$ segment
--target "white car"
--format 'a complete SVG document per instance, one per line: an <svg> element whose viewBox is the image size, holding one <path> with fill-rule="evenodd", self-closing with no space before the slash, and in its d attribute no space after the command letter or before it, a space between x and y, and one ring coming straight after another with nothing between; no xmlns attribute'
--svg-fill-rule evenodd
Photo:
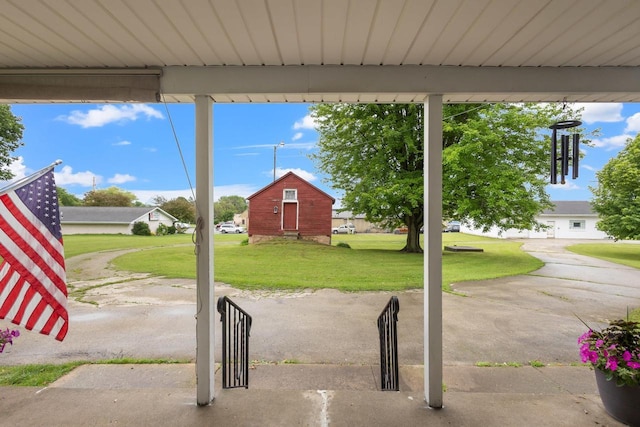
<svg viewBox="0 0 640 427"><path fill-rule="evenodd" d="M356 232L355 226L352 224L343 224L338 227L336 227L332 228L332 233L335 234L355 234Z"/></svg>
<svg viewBox="0 0 640 427"><path fill-rule="evenodd" d="M246 230L242 227L237 226L233 224L224 224L220 225L219 230L220 232L225 234L230 233L235 233L237 234L246 232L244 231Z"/></svg>

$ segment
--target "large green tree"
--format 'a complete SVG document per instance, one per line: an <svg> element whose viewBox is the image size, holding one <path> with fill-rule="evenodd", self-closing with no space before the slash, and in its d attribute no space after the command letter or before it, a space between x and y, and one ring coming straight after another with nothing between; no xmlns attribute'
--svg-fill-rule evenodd
<svg viewBox="0 0 640 427"><path fill-rule="evenodd" d="M4 104L0 104L0 181L9 180L14 177L12 172L8 168L11 163L17 158L10 154L23 144L20 142L22 138L24 128L20 118L13 115L9 105Z"/></svg>
<svg viewBox="0 0 640 427"><path fill-rule="evenodd" d="M561 107L549 104L459 104L443 106L443 216L485 229L496 226L504 230L510 228L529 229L542 227L535 220L535 215L551 205L545 187L548 181L548 140L540 136L539 131L545 129L561 116ZM391 228L403 224L408 227L407 241L403 251L422 252L419 242L419 231L424 222L423 179L424 157L424 131L423 106L419 104L319 104L310 107L320 135L318 152L311 156L319 169L328 174L335 188L344 190L343 208L365 214L368 220Z"/></svg>
<svg viewBox="0 0 640 427"><path fill-rule="evenodd" d="M640 133L633 140L629 139L625 147L596 174L598 182L597 187L589 187L593 194L592 205L599 216L599 220L597 224L598 229L605 232L617 240L621 239L640 240Z"/></svg>
<svg viewBox="0 0 640 427"><path fill-rule="evenodd" d="M105 189L97 190L92 190L86 193L84 197L84 206L104 206L127 207L134 206L134 202L137 197L132 193L126 191L114 186Z"/></svg>

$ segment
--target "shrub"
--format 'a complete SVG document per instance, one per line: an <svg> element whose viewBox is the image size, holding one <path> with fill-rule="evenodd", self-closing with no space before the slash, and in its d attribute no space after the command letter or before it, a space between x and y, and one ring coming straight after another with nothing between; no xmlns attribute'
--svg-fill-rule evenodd
<svg viewBox="0 0 640 427"><path fill-rule="evenodd" d="M170 228L166 226L167 225L160 223L162 224L159 224L156 230L156 235L160 236L169 234L168 229Z"/></svg>
<svg viewBox="0 0 640 427"><path fill-rule="evenodd" d="M335 245L338 247L351 249L350 245L347 243L343 242L339 242Z"/></svg>
<svg viewBox="0 0 640 427"><path fill-rule="evenodd" d="M140 221L134 223L132 229L132 234L136 235L145 236L150 236L151 232L149 226L146 222L142 222Z"/></svg>

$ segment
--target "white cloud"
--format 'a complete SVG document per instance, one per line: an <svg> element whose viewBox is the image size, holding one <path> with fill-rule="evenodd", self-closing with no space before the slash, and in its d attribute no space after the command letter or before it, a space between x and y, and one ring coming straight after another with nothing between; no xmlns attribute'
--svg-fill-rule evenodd
<svg viewBox="0 0 640 427"><path fill-rule="evenodd" d="M303 133L302 132L298 132L294 134L292 138L292 141L295 141L301 139L303 137Z"/></svg>
<svg viewBox="0 0 640 427"><path fill-rule="evenodd" d="M12 172L14 177L13 181L24 178L26 176L30 173L28 169L24 163L24 158L20 155L16 160L12 161L8 168Z"/></svg>
<svg viewBox="0 0 640 427"><path fill-rule="evenodd" d="M136 181L136 177L128 174L116 174L107 180L108 183L113 184L122 184L128 182Z"/></svg>
<svg viewBox="0 0 640 427"><path fill-rule="evenodd" d="M572 105L577 109L583 108L582 117L582 121L586 123L605 122L619 122L625 120L621 113L622 113L623 103L576 103Z"/></svg>
<svg viewBox="0 0 640 427"><path fill-rule="evenodd" d="M77 185L85 187L91 187L95 184L97 185L101 183L103 178L89 171L73 173L73 170L71 166L64 166L60 172L54 173L57 186L73 185Z"/></svg>
<svg viewBox="0 0 640 427"><path fill-rule="evenodd" d="M133 144L131 142L126 140L123 140L113 144L115 146L125 146Z"/></svg>
<svg viewBox="0 0 640 427"><path fill-rule="evenodd" d="M111 123L123 123L129 121L135 121L142 117L149 119L153 118L162 119L164 118L161 112L145 104L134 104L117 106L109 104L85 112L78 110L74 110L67 116L59 116L58 119L74 125L78 125L84 128L97 127L101 127Z"/></svg>
<svg viewBox="0 0 640 427"><path fill-rule="evenodd" d="M305 180L309 182L315 181L318 178L312 173L299 168L276 168L276 179L281 177L287 173L292 172L300 177ZM273 176L273 170L270 171L270 176Z"/></svg>
<svg viewBox="0 0 640 427"><path fill-rule="evenodd" d="M624 147L629 139L634 138L630 135L626 134L621 134L623 135L618 135L613 137L607 138L602 138L591 140L595 147L604 148L607 150L612 150L618 148Z"/></svg>
<svg viewBox="0 0 640 427"><path fill-rule="evenodd" d="M631 116L626 120L627 126L625 129L625 132L640 132L640 112Z"/></svg>
<svg viewBox="0 0 640 427"><path fill-rule="evenodd" d="M303 129L315 130L315 121L312 117L311 115L306 115L301 119L295 122L293 126L293 130Z"/></svg>
<svg viewBox="0 0 640 427"><path fill-rule="evenodd" d="M598 170L594 167L589 165L584 164L579 166L582 168L590 171L594 171Z"/></svg>

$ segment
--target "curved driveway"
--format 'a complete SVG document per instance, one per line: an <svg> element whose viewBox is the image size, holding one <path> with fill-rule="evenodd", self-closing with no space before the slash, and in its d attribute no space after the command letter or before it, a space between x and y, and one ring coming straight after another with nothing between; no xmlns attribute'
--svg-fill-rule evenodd
<svg viewBox="0 0 640 427"><path fill-rule="evenodd" d="M627 307L640 307L640 270L569 253L563 247L571 242L564 240L527 240L522 248L547 263L540 270L528 275L454 285L456 291L466 295L443 294L444 320L444 364L451 365L484 362L502 363L538 361L566 364L578 361L577 338L585 329L576 315L595 326L624 315ZM77 288L88 288L84 300L95 304L69 301L70 329L64 343L27 331L2 356L2 364L21 364L124 357L149 358L171 358L193 361L195 356L195 318L197 307L194 280L172 280L142 275L132 276L108 270L108 260L119 253L109 252L72 258L67 261L69 284ZM330 290L293 293L241 291L216 283L216 296L227 294L254 317L251 334L251 358L260 361L282 361L286 359L307 363L378 364L378 338L376 318L392 294L383 292L346 293ZM423 364L423 291L396 292L400 300L399 329L400 364L406 365ZM111 285L90 289L105 282Z"/></svg>

